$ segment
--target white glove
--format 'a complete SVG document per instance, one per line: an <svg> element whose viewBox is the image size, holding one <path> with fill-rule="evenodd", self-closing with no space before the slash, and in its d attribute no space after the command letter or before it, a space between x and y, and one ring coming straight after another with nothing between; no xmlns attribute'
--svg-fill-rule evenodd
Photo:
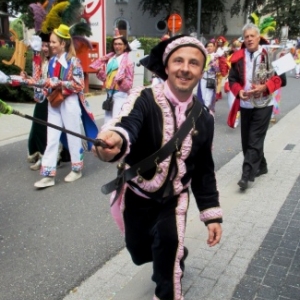
<svg viewBox="0 0 300 300"><path fill-rule="evenodd" d="M42 45L42 41L40 37L36 35L33 35L29 41L29 44L34 51L41 51Z"/></svg>
<svg viewBox="0 0 300 300"><path fill-rule="evenodd" d="M8 83L9 79L9 76L8 76L4 73L1 71L0 72L0 82L1 84L5 84Z"/></svg>
<svg viewBox="0 0 300 300"><path fill-rule="evenodd" d="M129 45L132 51L133 50L137 50L141 45L141 43L136 39L134 40L130 43L129 44Z"/></svg>
<svg viewBox="0 0 300 300"><path fill-rule="evenodd" d="M224 49L218 48L216 52L216 57L220 57L224 55L225 52Z"/></svg>

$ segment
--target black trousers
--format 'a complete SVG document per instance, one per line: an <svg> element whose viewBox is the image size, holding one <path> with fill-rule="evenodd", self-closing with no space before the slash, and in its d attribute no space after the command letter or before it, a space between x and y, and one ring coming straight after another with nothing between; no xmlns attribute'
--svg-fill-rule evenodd
<svg viewBox="0 0 300 300"><path fill-rule="evenodd" d="M131 255L132 259L135 264L140 265L149 262L153 262L153 274L152 279L156 284L155 294L158 299L167 300L178 300L182 299L181 279L183 275L181 260L184 252L183 247L186 222L186 216L189 200L189 196L187 191L164 202L159 202L153 199L146 199L136 195L132 190L127 189L125 196L125 209L123 214L125 227L125 238L126 246Z"/></svg>
<svg viewBox="0 0 300 300"><path fill-rule="evenodd" d="M267 166L266 160L264 156L264 143L266 135L269 125L273 109L273 106L268 106L263 108L258 108L248 109L242 108L240 109L241 115L241 135L242 147L244 158L242 169L242 178L252 181L254 181L255 175L259 169Z"/></svg>
<svg viewBox="0 0 300 300"><path fill-rule="evenodd" d="M43 155L47 144L47 126L42 125L35 122L32 122L32 124L28 140L28 149L29 155L32 155L38 152L42 155ZM42 120L47 121L48 115L48 101L46 100L41 103L39 103L35 104L34 113L33 111L33 116Z"/></svg>

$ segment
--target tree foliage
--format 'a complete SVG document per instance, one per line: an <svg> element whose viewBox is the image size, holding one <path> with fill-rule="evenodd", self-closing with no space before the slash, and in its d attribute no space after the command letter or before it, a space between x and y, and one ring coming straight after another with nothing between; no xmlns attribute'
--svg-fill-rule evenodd
<svg viewBox="0 0 300 300"><path fill-rule="evenodd" d="M277 26L276 33L279 38L280 35L280 30L282 26L287 25L289 26L289 38L295 39L300 33L300 1L290 0L269 0L265 5L261 11L261 15L271 14L277 22Z"/></svg>
<svg viewBox="0 0 300 300"><path fill-rule="evenodd" d="M223 26L223 32L226 33L226 28L225 11L228 10L231 12L231 16L237 16L243 13L247 13L249 14L257 10L262 14L271 14L275 19L277 23L277 32L279 32L281 26L285 24L289 25L290 29L289 33L292 38L300 34L300 0L235 0L233 4L229 7L227 0L201 0L202 4L201 23L201 28L206 28L209 24L212 31L218 25ZM162 12L165 14L165 19L172 11L172 5L175 0L139 0L139 8L143 13L148 12L152 17L156 16ZM46 1L40 0L13 0L9 1L5 0L0 0L0 10L7 12L12 15L22 14L27 13L29 4L38 2L43 3ZM197 27L197 10L198 0L182 0L184 3L184 19L188 28ZM60 0L52 0L51 2L60 2Z"/></svg>
<svg viewBox="0 0 300 300"><path fill-rule="evenodd" d="M235 0L231 7L230 6L231 17L236 16L241 14L239 13L243 13L245 12L250 13L255 11L262 5L267 1L265 0Z"/></svg>
<svg viewBox="0 0 300 300"><path fill-rule="evenodd" d="M148 12L149 12L150 15L154 17L158 15L158 14L162 12L166 12L168 14L170 13L172 2L172 0L163 0L165 1L157 0L141 0L139 3L138 8L142 10L143 13Z"/></svg>
<svg viewBox="0 0 300 300"><path fill-rule="evenodd" d="M0 10L1 10L8 13L12 16L17 16L19 13L22 14L28 11L28 8L29 4L39 2L43 3L41 2L43 1L25 0L14 0L8 1L4 0L0 0Z"/></svg>
<svg viewBox="0 0 300 300"><path fill-rule="evenodd" d="M271 15L275 20L277 24L275 36L279 37L280 28L286 24L289 26L289 38L296 38L300 33L300 0L246 0L241 4L242 0L235 0L231 8L231 16L238 15L242 12L250 13L258 10L261 16Z"/></svg>

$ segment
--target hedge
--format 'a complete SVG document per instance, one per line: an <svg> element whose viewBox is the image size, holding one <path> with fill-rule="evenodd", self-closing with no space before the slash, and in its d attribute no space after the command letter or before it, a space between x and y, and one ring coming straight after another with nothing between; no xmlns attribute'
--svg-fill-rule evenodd
<svg viewBox="0 0 300 300"><path fill-rule="evenodd" d="M7 85L0 84L0 98L5 101L16 102L33 102L33 89L28 87L23 86L17 87L11 87ZM19 67L15 66L14 64L10 65L4 64L2 60L10 61L14 53L15 49L13 48L0 47L0 58L1 56L0 65L0 70L8 75L19 75L21 71ZM26 57L26 61L25 70L30 76L32 72L32 51L28 51Z"/></svg>

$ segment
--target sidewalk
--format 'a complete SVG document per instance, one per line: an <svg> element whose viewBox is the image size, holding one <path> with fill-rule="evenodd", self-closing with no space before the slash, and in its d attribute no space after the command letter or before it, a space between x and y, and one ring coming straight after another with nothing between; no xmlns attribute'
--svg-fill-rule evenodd
<svg viewBox="0 0 300 300"><path fill-rule="evenodd" d="M268 162L269 173L258 178L246 192L240 192L237 183L241 176L242 153L239 154L217 172L218 187L222 206L224 212L223 235L221 243L216 247L210 248L206 246L207 231L199 219L194 199L192 199L189 211L185 244L189 249L183 285L185 300L243 300L252 299L259 300L266 299L295 300L300 299L300 195L300 135L298 134L300 110L300 104L268 131L265 147L265 152ZM63 300L152 300L155 286L151 281L152 267L150 263L139 268L133 264L125 248L115 257L68 295ZM16 116L9 116L1 115L0 146L27 138L32 121ZM103 117L101 103L107 95L96 95L87 98L96 119ZM25 114L32 115L34 104L13 104L13 108Z"/></svg>
<svg viewBox="0 0 300 300"><path fill-rule="evenodd" d="M208 248L206 244L207 234L206 229L199 219L194 199L192 199L188 218L186 240L185 244L189 249L189 255L186 262L186 270L183 281L185 300L219 300L240 299L244 300L283 299L295 300L300 299L300 205L299 197L300 187L300 137L298 133L300 105L269 130L265 145L265 153L268 161L269 173L258 178L246 192L240 192L237 183L239 179L243 156L239 154L217 172L218 187L220 194L221 204L224 212L223 235L221 243L216 247ZM150 263L139 268L132 263L126 248L117 255L67 296L63 300L152 300L155 286L151 281L152 267Z"/></svg>

